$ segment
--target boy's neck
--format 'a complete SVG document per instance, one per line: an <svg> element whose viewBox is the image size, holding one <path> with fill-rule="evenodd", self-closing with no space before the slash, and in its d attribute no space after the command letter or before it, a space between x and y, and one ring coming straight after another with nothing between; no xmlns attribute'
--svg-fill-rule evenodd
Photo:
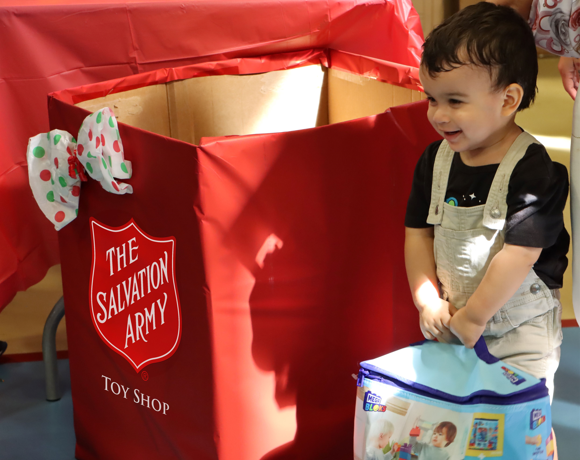
<svg viewBox="0 0 580 460"><path fill-rule="evenodd" d="M499 164L513 143L523 130L515 123L515 118L509 123L491 139L489 144L484 147L469 151L460 152L460 156L463 163L468 166L481 166L493 164Z"/></svg>

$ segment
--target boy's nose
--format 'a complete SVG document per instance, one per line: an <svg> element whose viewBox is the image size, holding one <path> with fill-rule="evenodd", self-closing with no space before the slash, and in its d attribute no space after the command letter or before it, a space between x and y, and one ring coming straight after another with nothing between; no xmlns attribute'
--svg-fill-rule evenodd
<svg viewBox="0 0 580 460"><path fill-rule="evenodd" d="M448 122L449 118L445 109L443 108L437 107L431 109L432 111L431 117L433 121L434 122L438 124L443 124Z"/></svg>

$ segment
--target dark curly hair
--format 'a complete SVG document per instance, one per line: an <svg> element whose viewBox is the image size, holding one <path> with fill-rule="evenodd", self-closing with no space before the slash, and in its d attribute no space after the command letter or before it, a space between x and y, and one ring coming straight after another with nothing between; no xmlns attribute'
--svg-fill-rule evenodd
<svg viewBox="0 0 580 460"><path fill-rule="evenodd" d="M513 83L519 84L524 92L518 111L529 107L534 100L536 93L536 82L538 70L537 53L534 38L529 25L516 11L508 7L500 6L485 2L481 2L465 8L447 19L430 33L423 46L421 65L433 79L440 73L449 71L464 65L475 65L488 69L496 90L500 90Z"/></svg>

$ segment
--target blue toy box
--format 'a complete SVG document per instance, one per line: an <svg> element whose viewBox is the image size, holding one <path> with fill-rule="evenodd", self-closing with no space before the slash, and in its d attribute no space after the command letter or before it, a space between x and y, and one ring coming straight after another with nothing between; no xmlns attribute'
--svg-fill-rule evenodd
<svg viewBox="0 0 580 460"><path fill-rule="evenodd" d="M545 382L500 361L489 353L484 340L480 339L474 349L468 349L463 346L426 341L369 361L362 362L357 383L358 389L355 417L354 460L458 460L462 459L551 460L553 455L550 402Z"/></svg>

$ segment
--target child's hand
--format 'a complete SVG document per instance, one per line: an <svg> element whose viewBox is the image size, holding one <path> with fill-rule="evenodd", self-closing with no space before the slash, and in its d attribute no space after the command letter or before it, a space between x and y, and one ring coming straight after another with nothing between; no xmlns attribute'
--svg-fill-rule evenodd
<svg viewBox="0 0 580 460"><path fill-rule="evenodd" d="M478 340L484 332L486 324L485 323L481 324L470 317L468 308L466 307L458 310L452 317L450 323L450 328L452 333L456 335L467 348L473 348Z"/></svg>
<svg viewBox="0 0 580 460"><path fill-rule="evenodd" d="M429 340L438 340L439 342L448 343L456 340L456 338L450 330L449 326L452 316L457 310L455 307L445 300L437 298L428 305L424 307L420 313L420 326L424 336Z"/></svg>

